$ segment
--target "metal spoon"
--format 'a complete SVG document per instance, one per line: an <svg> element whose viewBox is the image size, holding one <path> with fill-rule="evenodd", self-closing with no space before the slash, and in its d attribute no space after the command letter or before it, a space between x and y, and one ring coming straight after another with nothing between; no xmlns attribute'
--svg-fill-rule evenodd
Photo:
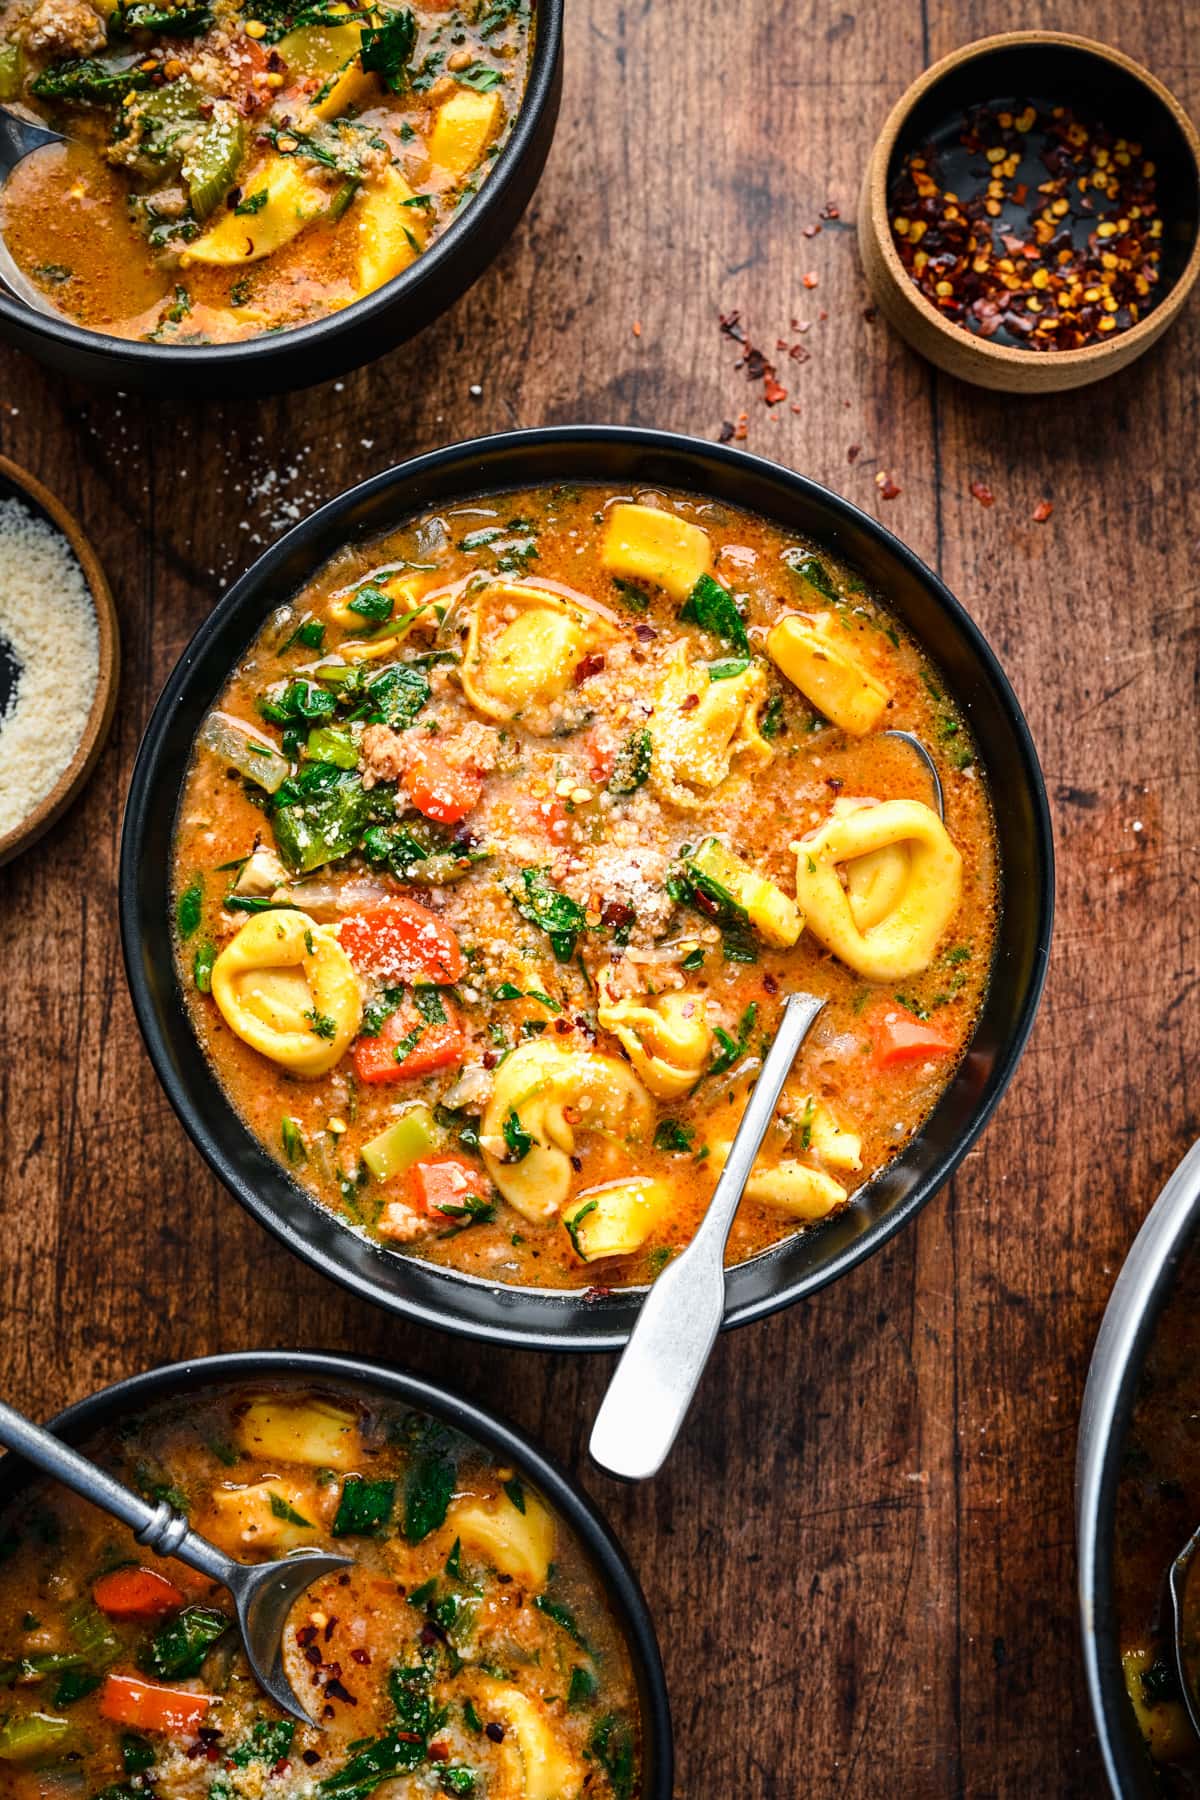
<svg viewBox="0 0 1200 1800"><path fill-rule="evenodd" d="M911 732L900 729L891 729L880 734L906 743L915 751L924 765L932 783L936 806L939 816L944 820L945 812L943 791L939 773L931 753L921 739Z"/></svg>
<svg viewBox="0 0 1200 1800"><path fill-rule="evenodd" d="M1200 1560L1196 1555L1200 1548L1200 1529L1197 1529L1171 1566L1168 1583L1172 1600L1176 1670L1183 1699L1193 1729L1200 1738L1200 1698L1197 1694L1193 1671L1189 1669L1185 1640L1185 1604L1189 1573Z"/></svg>
<svg viewBox="0 0 1200 1800"><path fill-rule="evenodd" d="M282 1633L289 1612L302 1593L323 1575L351 1565L352 1559L318 1550L299 1550L278 1561L249 1565L234 1561L189 1527L186 1519L163 1500L151 1505L77 1452L0 1400L0 1443L133 1529L137 1541L161 1556L173 1556L224 1586L233 1596L242 1644L252 1672L266 1695L289 1716L307 1725L315 1723L299 1701L283 1670Z"/></svg>
<svg viewBox="0 0 1200 1800"><path fill-rule="evenodd" d="M779 1026L745 1110L704 1219L688 1247L659 1275L649 1292L597 1415L590 1441L591 1456L605 1471L628 1480L648 1479L661 1468L684 1421L722 1323L725 1304L724 1248L745 1186L795 1056L825 1001L799 992L787 998Z"/></svg>
<svg viewBox="0 0 1200 1800"><path fill-rule="evenodd" d="M0 187L21 160L33 152L49 145L68 142L62 134L5 106L0 104ZM0 278L20 300L39 310L58 317L56 310L39 290L23 273L0 236Z"/></svg>

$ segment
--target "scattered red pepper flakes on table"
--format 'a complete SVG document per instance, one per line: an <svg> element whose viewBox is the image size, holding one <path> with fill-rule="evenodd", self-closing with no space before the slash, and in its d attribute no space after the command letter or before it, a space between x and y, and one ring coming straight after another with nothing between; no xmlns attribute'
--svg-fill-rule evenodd
<svg viewBox="0 0 1200 1800"><path fill-rule="evenodd" d="M978 480L970 482L970 493L983 507L991 507L995 501L995 495L987 484Z"/></svg>
<svg viewBox="0 0 1200 1800"><path fill-rule="evenodd" d="M1034 507L1031 516L1036 523L1044 523L1051 517L1053 510L1053 502L1043 499Z"/></svg>
<svg viewBox="0 0 1200 1800"><path fill-rule="evenodd" d="M899 256L914 285L951 321L982 336L1045 352L1080 348L1138 323L1158 299L1163 222L1157 209L1155 164L1144 156L1141 144L1079 117L1069 107L1011 101L974 108L958 128L906 157L889 191L889 218Z"/></svg>
<svg viewBox="0 0 1200 1800"><path fill-rule="evenodd" d="M902 490L889 472L880 470L875 476L875 482L880 491L880 495L883 500L891 500L899 496Z"/></svg>

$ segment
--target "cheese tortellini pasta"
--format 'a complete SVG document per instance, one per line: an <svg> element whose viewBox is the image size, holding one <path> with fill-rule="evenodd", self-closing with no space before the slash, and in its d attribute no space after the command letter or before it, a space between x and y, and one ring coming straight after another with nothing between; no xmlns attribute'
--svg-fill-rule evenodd
<svg viewBox="0 0 1200 1800"><path fill-rule="evenodd" d="M602 970L598 982L598 1016L601 1026L616 1037L643 1083L657 1099L675 1100L693 1088L708 1063L713 1035L701 994L687 990L671 990L650 1000L639 996L616 997L613 992L611 971Z"/></svg>
<svg viewBox="0 0 1200 1800"><path fill-rule="evenodd" d="M560 1211L570 1192L577 1132L601 1132L622 1144L635 1145L647 1138L654 1108L639 1077L619 1058L591 1051L561 1051L551 1041L537 1040L522 1045L502 1064L481 1122L480 1146L489 1175L507 1202L531 1221L551 1219Z"/></svg>
<svg viewBox="0 0 1200 1800"><path fill-rule="evenodd" d="M782 620L767 634L766 650L778 667L815 707L842 730L853 736L863 736L877 727L891 697L887 688L873 673L853 645L852 636L833 614L823 613L810 618L795 614Z"/></svg>
<svg viewBox="0 0 1200 1800"><path fill-rule="evenodd" d="M474 1681L477 1708L486 1723L501 1723L505 1733L501 1753L507 1784L504 1800L576 1800L582 1791L584 1772L541 1705L514 1686L482 1674Z"/></svg>
<svg viewBox="0 0 1200 1800"><path fill-rule="evenodd" d="M454 1502L447 1516L447 1536L458 1540L467 1559L480 1558L535 1592L546 1586L555 1549L556 1531L554 1517L532 1492L522 1491L522 1508L518 1508L504 1491L492 1499L469 1498Z"/></svg>
<svg viewBox="0 0 1200 1800"><path fill-rule="evenodd" d="M689 660L687 645L681 642L669 663L657 691L651 734L653 746L650 781L660 795L682 809L695 810L708 806L734 766L748 772L764 768L774 759L772 747L759 731L759 715L768 698L767 679L760 664L752 661L740 674L713 681L706 664Z"/></svg>
<svg viewBox="0 0 1200 1800"><path fill-rule="evenodd" d="M522 584L500 582L484 586L471 602L469 629L460 674L463 691L474 708L493 720L508 722L518 718L525 729L542 735L556 728L551 708L571 687L580 662L615 636L614 628L601 615L550 590Z"/></svg>
<svg viewBox="0 0 1200 1800"><path fill-rule="evenodd" d="M239 1038L295 1075L313 1078L323 1075L340 1060L357 1034L362 1016L362 996L356 970L333 933L298 910L279 908L252 915L217 958L211 972L212 995L226 1023Z"/></svg>
<svg viewBox="0 0 1200 1800"><path fill-rule="evenodd" d="M673 1195L669 1184L660 1178L634 1177L583 1191L564 1213L564 1221L578 1255L586 1262L635 1253L670 1215Z"/></svg>
<svg viewBox="0 0 1200 1800"><path fill-rule="evenodd" d="M797 897L813 935L844 962L867 979L883 982L907 978L927 969L960 905L962 886L962 858L937 813L919 801L898 798L875 805L841 806L814 832L801 839L797 848ZM872 867L882 892L875 897L872 883L853 899L839 874L860 858L899 848L907 854L906 870L895 859Z"/></svg>

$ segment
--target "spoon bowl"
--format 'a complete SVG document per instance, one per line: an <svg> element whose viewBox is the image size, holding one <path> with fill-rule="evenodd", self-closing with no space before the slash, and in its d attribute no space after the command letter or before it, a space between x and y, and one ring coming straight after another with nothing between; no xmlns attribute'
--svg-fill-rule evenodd
<svg viewBox="0 0 1200 1800"><path fill-rule="evenodd" d="M249 1666L264 1693L290 1717L308 1726L316 1723L295 1694L282 1663L282 1633L292 1606L319 1577L349 1566L353 1559L317 1550L300 1550L281 1560L250 1565L232 1559L190 1527L186 1518L163 1500L153 1504L131 1491L71 1447L0 1400L0 1443L70 1489L131 1527L137 1540L161 1557L174 1557L225 1587L234 1599L238 1627Z"/></svg>
<svg viewBox="0 0 1200 1800"><path fill-rule="evenodd" d="M49 145L64 143L68 141L62 134L4 105L0 105L0 187L6 181L19 162L32 153ZM0 280L14 296L28 305L52 316L59 316L44 295L25 276L12 256L2 236L0 236Z"/></svg>

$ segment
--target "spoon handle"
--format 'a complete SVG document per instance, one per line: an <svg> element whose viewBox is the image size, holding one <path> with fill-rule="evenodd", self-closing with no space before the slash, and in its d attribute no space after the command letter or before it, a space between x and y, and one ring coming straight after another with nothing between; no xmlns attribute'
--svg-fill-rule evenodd
<svg viewBox="0 0 1200 1800"><path fill-rule="evenodd" d="M725 1302L724 1249L740 1199L796 1053L825 1002L802 992L788 997L777 1032L749 1100L709 1207L690 1245L658 1277L649 1292L597 1415L590 1442L590 1453L597 1464L611 1474L630 1480L647 1479L663 1465L687 1413L721 1325Z"/></svg>
<svg viewBox="0 0 1200 1800"><path fill-rule="evenodd" d="M174 1556L228 1586L235 1565L204 1538L190 1530L186 1518L173 1510L165 1499L153 1504L130 1490L74 1449L0 1400L0 1443L99 1508L115 1516L133 1529L136 1539L160 1556Z"/></svg>

